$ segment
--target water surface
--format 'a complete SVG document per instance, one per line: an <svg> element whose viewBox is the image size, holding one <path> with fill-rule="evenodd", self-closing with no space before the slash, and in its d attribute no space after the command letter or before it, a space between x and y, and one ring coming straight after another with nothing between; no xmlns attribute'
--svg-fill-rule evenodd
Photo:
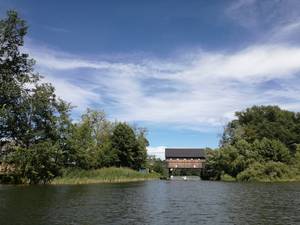
<svg viewBox="0 0 300 225"><path fill-rule="evenodd" d="M186 224L267 224L300 224L300 183L274 183L270 184L258 183L232 183L197 181L149 181L144 182L117 184L71 185L9 186L0 184L0 225L74 225L119 224L163 224L181 225Z"/></svg>

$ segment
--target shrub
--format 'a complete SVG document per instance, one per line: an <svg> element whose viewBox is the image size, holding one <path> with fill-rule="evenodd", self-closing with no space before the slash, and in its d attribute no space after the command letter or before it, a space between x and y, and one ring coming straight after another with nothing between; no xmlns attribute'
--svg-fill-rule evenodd
<svg viewBox="0 0 300 225"><path fill-rule="evenodd" d="M231 181L235 181L237 180L233 177L227 174L223 174L221 175L221 179L222 181L231 182Z"/></svg>
<svg viewBox="0 0 300 225"><path fill-rule="evenodd" d="M253 147L254 151L257 151L259 155L264 161L268 161L285 162L285 163L290 162L291 158L289 151L289 150L284 144L277 140L272 140L265 138L264 138L260 141L256 141L253 143Z"/></svg>
<svg viewBox="0 0 300 225"><path fill-rule="evenodd" d="M274 181L287 179L291 178L295 175L291 169L285 164L281 162L278 162L270 161L264 164L260 163L255 163L251 165L245 170L237 175L237 180L240 181Z"/></svg>
<svg viewBox="0 0 300 225"><path fill-rule="evenodd" d="M29 183L33 184L42 183L47 183L52 179L60 174L62 155L61 151L58 146L48 141L44 142L33 145L29 148L21 148L19 147L11 154L10 159L15 165L15 170L12 175L14 177L19 177L18 182L23 183Z"/></svg>

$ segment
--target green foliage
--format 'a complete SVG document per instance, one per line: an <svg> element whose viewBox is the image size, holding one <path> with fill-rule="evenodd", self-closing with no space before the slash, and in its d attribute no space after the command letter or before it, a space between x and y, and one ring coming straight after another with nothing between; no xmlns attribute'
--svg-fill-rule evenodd
<svg viewBox="0 0 300 225"><path fill-rule="evenodd" d="M220 178L221 181L229 182L236 181L236 178L233 177L227 174L222 174Z"/></svg>
<svg viewBox="0 0 300 225"><path fill-rule="evenodd" d="M29 149L20 147L17 147L15 151L9 156L10 163L14 165L15 169L13 175L13 176L18 178L20 183L28 183L32 184L43 183L48 183L52 179L60 174L61 165L62 161L62 153L60 149L57 145L53 144L49 141L41 142L37 144L32 145Z"/></svg>
<svg viewBox="0 0 300 225"><path fill-rule="evenodd" d="M219 157L220 151L214 150L208 150L210 151L206 151L206 158L205 169L202 174L202 179L207 180L220 180L221 176L222 168L220 163L219 162Z"/></svg>
<svg viewBox="0 0 300 225"><path fill-rule="evenodd" d="M226 174L233 177L237 177L245 171L248 171L255 163L259 163L259 165L268 165L269 162L278 163L286 165L292 162L292 158L288 149L280 142L276 140L271 140L264 138L261 141L257 140L251 144L243 140L239 140L233 145L227 145L217 150L208 157L206 168L206 172L209 179L221 179L222 174ZM299 162L298 159L294 158L294 163ZM250 174L255 175L255 172Z"/></svg>
<svg viewBox="0 0 300 225"><path fill-rule="evenodd" d="M289 163L291 159L291 156L289 150L284 144L277 140L270 140L266 138L264 138L260 141L256 140L252 145L254 147L252 147L254 151L257 151L257 153L261 159L261 161L269 161L280 162Z"/></svg>
<svg viewBox="0 0 300 225"><path fill-rule="evenodd" d="M115 127L111 138L112 146L118 157L118 161L116 162L116 166L127 167L135 169L140 169L145 165L146 159L146 147L148 144L148 142L144 135L145 131L139 131L135 133L133 128L131 128L128 124L124 123L118 123Z"/></svg>
<svg viewBox="0 0 300 225"><path fill-rule="evenodd" d="M251 165L251 166L239 174L238 173L237 180L240 181L274 181L289 180L296 176L293 172L289 167L289 166L281 162L276 162L270 161L263 164L261 163L255 163Z"/></svg>
<svg viewBox="0 0 300 225"><path fill-rule="evenodd" d="M168 175L168 171L167 167L166 162L160 159L155 157L156 156L148 156L147 161L147 166L151 172L152 171L153 171L159 174L163 177L167 177Z"/></svg>
<svg viewBox="0 0 300 225"><path fill-rule="evenodd" d="M136 142L137 148L134 155L135 164L133 168L136 169L146 168L147 152L147 147L149 146L149 142L146 137L146 129L144 128L137 128L133 131L135 131Z"/></svg>
<svg viewBox="0 0 300 225"><path fill-rule="evenodd" d="M256 180L261 181L283 180L298 176L300 172L300 156L298 144L300 142L299 135L299 114L283 110L276 106L255 106L244 111L236 113L237 119L230 122L225 129L221 142L221 147L208 157L205 174L207 179L221 179L228 175L240 181L252 181Z"/></svg>
<svg viewBox="0 0 300 225"><path fill-rule="evenodd" d="M114 129L112 137L112 145L113 149L117 152L118 157L118 161L116 165L119 166L132 168L134 164L134 152L136 151L137 147L135 136L133 129L125 123L118 123Z"/></svg>
<svg viewBox="0 0 300 225"><path fill-rule="evenodd" d="M6 18L0 21L0 128L0 160L4 161L13 156L13 162L16 167L15 176L18 172L20 179L25 179L32 183L46 182L58 174L57 169L60 165L55 157L56 167L50 163L54 152L64 151L67 147L65 141L68 137L68 130L71 125L69 117L70 105L61 100L56 98L54 87L50 84L41 82L41 77L33 70L34 60L30 59L28 54L22 53L20 50L24 43L24 37L27 32L26 22L19 18L15 11L9 11ZM50 143L57 143L53 147Z"/></svg>
<svg viewBox="0 0 300 225"><path fill-rule="evenodd" d="M41 83L39 75L33 71L34 61L26 54L20 52L19 48L23 46L24 42L24 36L27 31L26 23L20 19L15 11L9 11L6 19L0 21L0 106L1 112L0 123L1 127L0 134L0 142L14 140L17 146L29 148L33 144L50 139L54 141L59 139L61 135L57 129L58 123L67 122L60 119L62 113L66 117L71 107L61 100L57 99L54 93L54 88L51 84Z"/></svg>
<svg viewBox="0 0 300 225"><path fill-rule="evenodd" d="M234 145L227 145L219 149L214 151L207 154L208 156L206 165L205 178L209 177L209 179L217 180L220 179L222 174L226 174L230 176L234 177L246 168L252 163L258 160L257 153L254 151L252 151L252 147L249 143L244 140L240 140Z"/></svg>
<svg viewBox="0 0 300 225"><path fill-rule="evenodd" d="M139 169L145 167L146 157L146 147L149 143L145 137L145 129L134 129L125 123L112 123L107 120L104 113L101 111L96 111L88 109L86 113L82 115L81 121L74 125L69 140L69 148L70 148L67 161L66 166L71 167L75 167L83 169L93 169L105 167L116 166L129 167L135 169Z"/></svg>
<svg viewBox="0 0 300 225"><path fill-rule="evenodd" d="M300 143L300 114L281 109L277 106L254 106L241 112L236 112L237 119L232 121L226 126L221 143L222 146L229 144L233 144L237 141L244 138L247 142L251 143L257 140L261 140L265 138L272 140L277 140L281 142L289 148L292 149L294 143Z"/></svg>
<svg viewBox="0 0 300 225"><path fill-rule="evenodd" d="M118 162L118 156L116 151L112 146L111 138L106 138L101 145L101 148L97 156L97 162L98 168L104 167L108 167L113 166Z"/></svg>
<svg viewBox="0 0 300 225"><path fill-rule="evenodd" d="M32 73L34 61L29 58L27 54L20 53L19 49L23 44L24 35L27 33L27 27L24 21L19 18L16 12L12 11L8 11L6 19L0 21L0 102L1 114L0 123L1 127L0 140L11 138L15 138L19 141L29 131L26 119L26 114L28 102L28 96L30 95L30 91L24 87L34 83L38 78L37 74Z"/></svg>
<svg viewBox="0 0 300 225"><path fill-rule="evenodd" d="M296 157L292 158L291 164L294 166L296 174L299 176L300 174L300 145L297 145L296 149L295 156Z"/></svg>
<svg viewBox="0 0 300 225"><path fill-rule="evenodd" d="M100 111L96 111L88 109L86 113L82 115L81 121L73 126L73 129L70 138L70 152L69 157L67 161L69 166L74 166L82 169L99 168L104 166L108 166L112 165L113 161L117 160L116 154L115 154L111 144L111 137L113 126L108 120L107 122L104 112Z"/></svg>
<svg viewBox="0 0 300 225"><path fill-rule="evenodd" d="M145 129L134 129L125 123L112 123L107 120L104 113L100 111L96 111L88 109L86 113L82 115L81 121L73 126L73 128L69 144L70 144L70 152L68 161L68 165L77 167L83 169L99 168L103 167L116 166L129 167L135 169L139 169L145 167L146 157L146 147L149 143L145 137Z"/></svg>

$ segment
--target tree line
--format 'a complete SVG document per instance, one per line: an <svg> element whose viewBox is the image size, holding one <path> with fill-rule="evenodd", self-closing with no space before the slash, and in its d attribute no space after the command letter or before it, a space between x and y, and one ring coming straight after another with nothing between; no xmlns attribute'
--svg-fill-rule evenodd
<svg viewBox="0 0 300 225"><path fill-rule="evenodd" d="M0 178L2 182L19 183L46 183L60 174L63 168L93 169L112 166L127 167L137 170L145 167L147 154L146 149L148 142L145 136L145 129L134 127L124 122L112 122L107 119L104 112L89 109L83 114L78 122L74 123L70 116L72 105L56 96L55 89L51 83L44 83L41 75L33 70L35 62L28 54L21 51L28 28L26 22L18 16L17 11L8 11L6 18L0 20L0 165L1 169L10 172L1 174Z"/></svg>
<svg viewBox="0 0 300 225"><path fill-rule="evenodd" d="M236 112L236 118L227 124L221 139L220 148L216 150L211 150L207 152L208 156L204 179L220 180L259 181L299 180L300 180L300 113L297 113L281 109L277 106L254 106L240 112Z"/></svg>

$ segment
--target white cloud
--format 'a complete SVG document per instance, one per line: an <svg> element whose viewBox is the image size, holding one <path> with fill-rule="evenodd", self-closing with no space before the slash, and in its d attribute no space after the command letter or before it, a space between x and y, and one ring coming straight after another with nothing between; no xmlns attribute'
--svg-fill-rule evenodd
<svg viewBox="0 0 300 225"><path fill-rule="evenodd" d="M234 21L242 26L252 32L258 32L262 34L267 33L274 27L278 28L284 24L292 23L296 20L299 20L299 16L300 2L297 0L287 0L283 1L277 0L268 1L252 0L240 0L236 1L233 1L225 11L225 14Z"/></svg>
<svg viewBox="0 0 300 225"><path fill-rule="evenodd" d="M296 47L282 44L280 45L258 45L250 47L234 53L216 54L213 53L202 55L198 61L194 62L194 68L186 71L183 74L182 79L186 78L187 76L194 77L197 79L209 78L218 79L234 79L240 81L244 81L248 82L250 79L269 80L267 79L281 78L284 76L292 75L300 69L300 47Z"/></svg>
<svg viewBox="0 0 300 225"><path fill-rule="evenodd" d="M110 70L126 72L128 73L133 72L139 72L140 70L139 65L132 64L128 63L113 63L106 61L101 61L82 59L82 57L59 51L50 49L45 47L30 45L26 47L25 46L24 51L30 52L32 57L38 60L38 65L45 68L59 70L67 70L85 68L93 69Z"/></svg>
<svg viewBox="0 0 300 225"><path fill-rule="evenodd" d="M56 55L47 51L44 57L41 50L38 55L33 54L37 59L39 68L46 74L55 72L56 76L45 77L56 85L58 94L82 108L88 105L96 105L100 103L116 117L123 120L136 121L144 121L160 123L171 123L189 126L218 127L232 117L233 112L254 104L273 104L278 102L274 101L274 96L264 90L258 90L257 85L272 79L288 80L293 78L300 69L300 48L281 44L283 45L259 45L250 47L234 53L211 53L203 52L194 56L194 60L188 63L184 60L171 63L166 61L169 69L163 68L162 62L155 64L149 59L143 61L128 64L124 63L91 62L90 60L78 60L77 57L69 56L65 58L60 54ZM57 75L72 71L80 68L93 69L85 74L85 84L76 81L77 77L69 74L68 78ZM158 83L152 86L153 79L158 79ZM277 97L285 96L279 90ZM141 81L145 78L149 79L146 83ZM149 93L144 92L151 85ZM172 71L172 63L176 69ZM103 102L106 98L111 101Z"/></svg>
<svg viewBox="0 0 300 225"><path fill-rule="evenodd" d="M155 147L147 147L147 153L148 155L152 155L153 157L153 155L157 158L159 158L163 160L165 159L165 148L167 147L163 146L159 146Z"/></svg>
<svg viewBox="0 0 300 225"><path fill-rule="evenodd" d="M101 97L96 93L91 90L85 89L77 85L73 84L69 81L65 79L55 77L48 74L47 75L44 81L49 82L53 84L56 90L56 94L64 100L73 104L71 105L76 107L76 110L83 111L88 107L94 102L102 100L101 99Z"/></svg>
<svg viewBox="0 0 300 225"><path fill-rule="evenodd" d="M182 56L164 60L142 57L138 60L119 59L118 62L86 58L32 45L25 48L37 61L37 68L56 86L58 95L78 106L81 112L87 106L96 108L100 107L107 111L112 117L120 120L149 122L154 123L162 123L167 125L207 131L218 128L234 117L234 112L256 104L277 104L289 109L300 110L300 87L294 84L300 81L299 75L300 70L300 46L289 44L285 42L274 42L271 36L271 41L252 45L233 52L210 52L202 50L188 53ZM297 28L297 24L291 25L278 30L277 37Z"/></svg>

